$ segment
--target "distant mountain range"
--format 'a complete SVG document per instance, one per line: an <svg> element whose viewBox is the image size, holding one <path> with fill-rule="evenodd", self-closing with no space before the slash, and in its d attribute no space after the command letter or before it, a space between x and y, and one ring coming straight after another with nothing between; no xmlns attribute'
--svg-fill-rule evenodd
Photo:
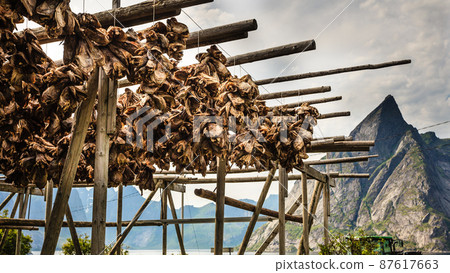
<svg viewBox="0 0 450 273"><path fill-rule="evenodd" d="M330 171L337 171L345 173L371 173L370 179L336 179L336 188L331 188L331 208L330 227L335 230L348 231L360 227L373 234L396 236L406 242L406 247L430 251L450 251L450 139L440 139L432 132L421 134L412 126L405 122L393 96L389 96L349 134L356 140L375 140L375 145L369 154L378 154L379 157L371 159L367 162L350 163L330 165ZM287 234L289 247L297 247L301 225L290 224ZM266 238L272 224L261 227L252 238L251 246L255 248ZM322 225L315 223L311 233L312 241L311 246L316 248L317 242L321 242L323 235ZM363 155L365 153L333 153L332 158ZM318 219L323 219L321 201L316 214ZM277 250L277 239L268 249ZM320 170L325 171L324 167Z"/></svg>
<svg viewBox="0 0 450 273"><path fill-rule="evenodd" d="M162 241L162 227L135 227L127 237L124 243L131 249L161 249ZM185 247L188 249L208 249L213 247L214 237L214 224L197 224L193 225L185 225ZM75 221L90 221L92 218L92 210L93 190L77 188L72 190L69 202L73 216ZM132 186L124 187L123 214L123 220L131 220L134 215L145 199L141 196L139 191ZM246 230L246 223L225 223L225 230L224 247L233 247L240 244ZM196 207L189 205L185 206L185 218L205 218L210 217L214 218L215 214L215 206L213 202L201 207ZM30 219L45 219L45 204L42 196L32 196L31 203ZM107 221L116 221L117 201L117 193L112 189L108 189ZM145 220L160 219L160 213L161 203L159 202L152 202L144 212L140 219ZM24 231L25 234L30 234L33 239L33 251L40 250L43 242L44 232L44 227L37 231ZM226 206L225 211L225 217L245 217L252 216L250 212ZM178 242L173 224L168 226L168 249L178 249ZM269 196L265 203L265 207L273 209L277 209L278 200L276 196ZM115 241L116 233L116 227L107 229L106 238L106 243L111 243ZM58 250L70 235L69 230L63 227L58 244ZM91 235L90 228L77 228L78 234L86 234ZM4 208L11 211L15 198ZM8 194L4 192L0 192L0 200L3 200ZM181 209L177 209L177 217L180 218L181 213ZM255 204L254 200L243 200L243 201ZM171 218L170 209L167 217ZM258 223L256 227L260 227L262 224Z"/></svg>

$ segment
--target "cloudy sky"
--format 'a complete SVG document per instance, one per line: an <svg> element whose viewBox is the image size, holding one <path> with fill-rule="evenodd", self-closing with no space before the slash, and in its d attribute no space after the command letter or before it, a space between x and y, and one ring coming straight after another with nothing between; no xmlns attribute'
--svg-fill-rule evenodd
<svg viewBox="0 0 450 273"><path fill-rule="evenodd" d="M438 0L364 0L357 1L293 0L216 0L212 3L185 9L186 14L182 13L178 20L187 24L192 32L200 29L187 15L188 14L202 29L254 18L258 21L258 30L250 33L248 39L230 42L222 44L225 54L234 55L304 40L315 39L317 44L317 50L231 68L231 72L241 76L249 72L255 80L287 75L364 64L406 59L412 59L412 64L372 71L366 71L267 85L260 89L261 93L331 85L332 92L320 95L301 97L299 101L331 96L342 96L344 100L316 106L322 112L351 111L351 117L320 121L315 136L348 135L353 128L390 93L397 101L406 121L416 127L420 128L450 120L450 55L449 51L450 29L450 2ZM259 190L249 185L232 186L226 190L236 198L248 198L257 199ZM89 0L85 10L92 13L112 7L111 0ZM442 138L450 138L450 123L430 129ZM62 55L61 46L57 44L47 46L48 54L58 60ZM194 59L197 49L187 50L182 64L195 63ZM82 12L83 0L73 0L71 4L74 11ZM122 7L141 2L139 0L122 0ZM285 103L298 101L298 98L281 101ZM190 200L197 205L203 202ZM277 192L275 185L270 192ZM139 29L147 26L139 26L134 29Z"/></svg>

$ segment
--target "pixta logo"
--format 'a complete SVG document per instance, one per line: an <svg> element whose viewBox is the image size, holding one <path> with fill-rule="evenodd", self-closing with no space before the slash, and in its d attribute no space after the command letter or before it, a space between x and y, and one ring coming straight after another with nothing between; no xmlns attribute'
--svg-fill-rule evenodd
<svg viewBox="0 0 450 273"><path fill-rule="evenodd" d="M128 129L126 140L127 144L136 144L136 147L142 149L144 148L144 130L146 127L146 143L147 151L152 152L154 151L155 139L154 131L169 118L169 114L167 113L161 115L161 111L152 109L148 106L146 106L141 108L127 118L127 131ZM171 133L171 129L170 124L165 124L165 130L164 135L156 141L162 144L166 142L169 138ZM136 130L135 134L136 138L133 140L133 122L135 125Z"/></svg>

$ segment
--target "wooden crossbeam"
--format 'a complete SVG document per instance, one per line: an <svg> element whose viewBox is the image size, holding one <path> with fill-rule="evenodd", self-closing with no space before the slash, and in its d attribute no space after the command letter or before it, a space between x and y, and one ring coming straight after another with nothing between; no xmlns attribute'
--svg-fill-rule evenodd
<svg viewBox="0 0 450 273"><path fill-rule="evenodd" d="M189 219L178 219L156 220L140 220L135 222L134 226L161 226L165 223L169 225L178 224L196 224L215 223L215 218L195 218ZM12 226L22 227L27 227L31 226L36 227L45 227L45 220L25 219L4 218L0 218L0 228L8 228ZM236 223L249 222L251 219L251 217L228 217L223 219L225 223ZM74 226L78 228L83 228L92 227L92 222L82 221L74 221ZM260 216L257 221L260 222L268 222L276 220L274 217ZM117 222L107 222L106 225L108 227L117 227ZM122 227L129 225L130 221L122 221ZM70 227L67 221L63 221L63 227Z"/></svg>
<svg viewBox="0 0 450 273"><path fill-rule="evenodd" d="M252 52L231 57L229 57L227 61L226 66L232 66L244 64L279 57L299 53L316 49L316 44L314 40L309 40L300 42L296 43L293 43L276 47L266 49Z"/></svg>
<svg viewBox="0 0 450 273"><path fill-rule="evenodd" d="M308 78L318 77L336 74L366 70L372 70L401 65L410 64L412 60L404 60L388 62L376 64L370 64L350 67L340 68L331 70L312 72L287 76L281 76L276 78L272 78L261 80L254 82L258 85L263 85L283 82L296 80Z"/></svg>
<svg viewBox="0 0 450 273"><path fill-rule="evenodd" d="M272 109L276 107L280 107L295 108L300 107L303 103L307 103L310 105L320 104L324 103L337 101L342 100L342 96L337 96L333 97L319 99L309 100L297 102L286 104L281 105L273 107L271 107Z"/></svg>
<svg viewBox="0 0 450 273"><path fill-rule="evenodd" d="M245 210L249 211L254 212L256 208L256 206L251 204L234 199L229 197L225 197L225 204L231 206ZM213 192L203 189L196 189L194 192L197 196L216 202L217 195ZM277 211L270 210L265 208L261 208L260 214L276 218L280 217ZM290 215L286 214L285 217L286 220L295 222L302 223L302 217L298 216Z"/></svg>
<svg viewBox="0 0 450 273"><path fill-rule="evenodd" d="M317 87L305 89L292 90L288 91L275 92L271 93L261 94L258 97L258 99L262 100L279 99L283 98L300 96L314 94L329 92L331 91L331 87L329 86L320 86L322 87Z"/></svg>
<svg viewBox="0 0 450 273"><path fill-rule="evenodd" d="M153 11L155 11L155 19L160 20L172 17L180 14L182 8L193 6L206 3L213 2L213 0L157 0L155 6L153 5L153 1L144 1L134 5L112 9L100 12L94 14L101 24L103 28L107 28L110 26L114 25L114 16L117 20L116 25L127 27L148 23L153 21ZM32 30L39 40L40 44L43 44L57 41L60 39L50 38L46 33L45 28L37 28Z"/></svg>

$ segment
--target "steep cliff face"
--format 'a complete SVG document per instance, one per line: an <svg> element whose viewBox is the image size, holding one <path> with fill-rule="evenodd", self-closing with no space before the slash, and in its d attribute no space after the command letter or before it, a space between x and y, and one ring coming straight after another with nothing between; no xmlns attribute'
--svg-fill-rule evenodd
<svg viewBox="0 0 450 273"><path fill-rule="evenodd" d="M369 154L378 154L379 157L371 159L367 162L330 165L330 171L349 172L367 172L371 173L370 179L337 179L335 188L331 188L331 207L330 228L340 230L349 230L361 227L371 233L382 235L394 235L407 242L407 247L423 249L429 251L450 250L450 145L450 140L440 140L432 133L420 135L416 129L405 122L393 97L389 96L362 121L350 134L356 140L376 140L375 145ZM312 240L311 244L314 248L324 235L320 224L315 223L311 234ZM296 245L299 237L292 236L300 231L300 225L287 231L289 244ZM334 153L330 157L341 157L361 155L364 153ZM322 210L320 204L317 214L318 219L322 219ZM258 233L264 233L265 225ZM276 241L271 247L276 248ZM258 239L253 243L258 245Z"/></svg>

